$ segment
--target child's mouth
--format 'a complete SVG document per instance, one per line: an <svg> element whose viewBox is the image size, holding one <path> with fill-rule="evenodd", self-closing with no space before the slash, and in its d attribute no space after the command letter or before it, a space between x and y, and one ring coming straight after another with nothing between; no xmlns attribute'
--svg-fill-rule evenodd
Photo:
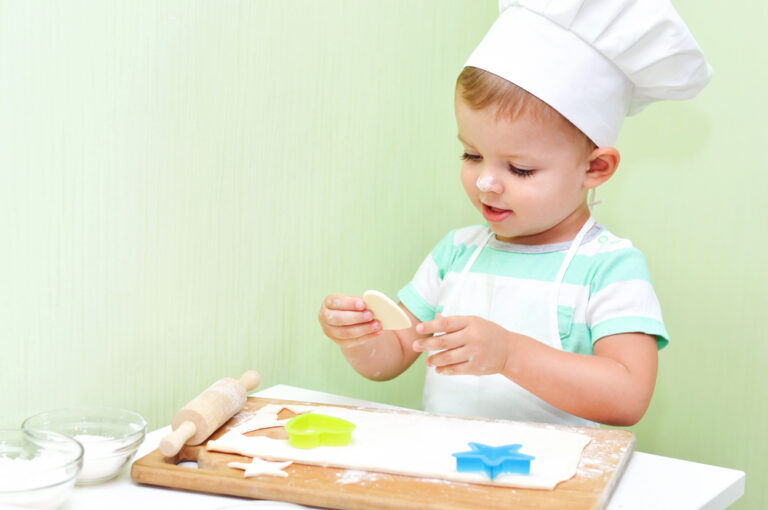
<svg viewBox="0 0 768 510"><path fill-rule="evenodd" d="M484 217L488 222L495 223L502 221L514 212L511 210L501 209L490 206L486 204L482 204L483 208L482 213Z"/></svg>

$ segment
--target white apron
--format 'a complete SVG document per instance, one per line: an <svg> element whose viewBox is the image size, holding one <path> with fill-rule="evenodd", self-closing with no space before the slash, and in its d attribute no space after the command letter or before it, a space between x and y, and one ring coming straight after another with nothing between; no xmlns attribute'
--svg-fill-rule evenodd
<svg viewBox="0 0 768 510"><path fill-rule="evenodd" d="M432 413L473 416L596 427L597 423L568 414L547 403L500 374L478 376L462 375L438 375L433 367L428 367L424 386L423 405L425 410ZM563 277L584 236L595 223L591 216L571 244L548 295L530 298L526 297L526 310L530 311L515 317L514 331L523 333L554 348L562 350L557 314L559 290ZM474 315L499 323L500 310L495 311L494 296L490 296L484 304L462 302L462 285L466 285L467 273L488 241L494 235L492 231L477 248L463 269L446 302L442 315Z"/></svg>

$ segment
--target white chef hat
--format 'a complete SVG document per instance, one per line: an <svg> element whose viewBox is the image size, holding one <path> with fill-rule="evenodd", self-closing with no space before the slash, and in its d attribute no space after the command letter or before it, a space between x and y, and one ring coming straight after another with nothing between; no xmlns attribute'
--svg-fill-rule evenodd
<svg viewBox="0 0 768 510"><path fill-rule="evenodd" d="M599 146L614 146L625 116L637 113L651 102L663 99L691 99L710 81L712 70L689 30L668 0L499 0L500 16L464 65L483 69L516 84L550 105L576 126Z"/></svg>

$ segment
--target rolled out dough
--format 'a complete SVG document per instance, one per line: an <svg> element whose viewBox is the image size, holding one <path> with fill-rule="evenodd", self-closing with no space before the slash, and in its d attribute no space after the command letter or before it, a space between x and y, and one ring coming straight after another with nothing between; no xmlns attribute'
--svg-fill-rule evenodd
<svg viewBox="0 0 768 510"><path fill-rule="evenodd" d="M207 443L208 450L314 465L397 474L409 476L524 488L553 489L557 484L574 476L584 447L590 442L590 437L581 434L509 421L471 419L431 415L424 413L406 413L318 406L311 411L348 420L356 425L350 445L342 447L323 446L311 449L299 449L291 447L288 441L261 436L248 437L235 430ZM503 474L491 480L483 473L460 472L456 471L456 459L450 454L467 450L469 441L496 446L513 443L522 443L521 452L534 456L529 475ZM243 424L242 430L249 428Z"/></svg>
<svg viewBox="0 0 768 510"><path fill-rule="evenodd" d="M379 320L384 330L394 330L403 329L411 327L411 322L408 316L400 307L400 306L383 293L375 290L368 290L363 294L362 298L366 305L373 313L375 318Z"/></svg>

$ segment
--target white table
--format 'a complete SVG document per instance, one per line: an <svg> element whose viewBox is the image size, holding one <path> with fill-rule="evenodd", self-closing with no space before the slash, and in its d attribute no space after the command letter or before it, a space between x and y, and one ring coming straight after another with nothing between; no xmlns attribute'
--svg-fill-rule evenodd
<svg viewBox="0 0 768 510"><path fill-rule="evenodd" d="M742 496L745 489L745 472L643 453L635 452L608 506L608 510L651 509L672 509L676 510L697 509L713 510L726 508ZM126 468L117 479L98 485L75 488L62 510L91 510L140 508L144 510L167 508L183 508L187 510L213 510L233 505L237 506L268 509L307 508L296 505L269 501L257 501L139 485L130 480L130 470ZM252 394L252 396L311 402L385 408L394 408L391 406L284 385L277 385ZM169 426L150 432L136 455L139 458L156 449L161 438L171 430Z"/></svg>

